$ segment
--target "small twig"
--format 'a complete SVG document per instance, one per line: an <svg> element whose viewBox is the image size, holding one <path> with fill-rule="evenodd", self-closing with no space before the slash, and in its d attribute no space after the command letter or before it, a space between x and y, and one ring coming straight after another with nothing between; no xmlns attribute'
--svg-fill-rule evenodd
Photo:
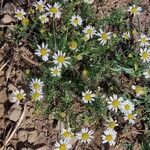
<svg viewBox="0 0 150 150"><path fill-rule="evenodd" d="M24 116L25 116L26 108L26 102L24 105L23 111L14 129L10 135L9 138L4 141L4 145L0 148L0 150L3 150L7 145L12 138L16 132L19 126L23 120Z"/></svg>
<svg viewBox="0 0 150 150"><path fill-rule="evenodd" d="M3 64L0 68L0 73L6 65L7 65L10 60L7 61L7 62Z"/></svg>

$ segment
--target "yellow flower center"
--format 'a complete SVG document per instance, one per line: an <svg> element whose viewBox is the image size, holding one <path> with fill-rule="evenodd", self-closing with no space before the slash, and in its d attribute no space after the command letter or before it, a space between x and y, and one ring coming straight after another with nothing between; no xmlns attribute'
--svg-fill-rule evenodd
<svg viewBox="0 0 150 150"><path fill-rule="evenodd" d="M125 40L126 39L130 38L129 37L127 33L124 35Z"/></svg>
<svg viewBox="0 0 150 150"><path fill-rule="evenodd" d="M38 3L37 9L40 11L42 11L43 7L43 5L39 4Z"/></svg>
<svg viewBox="0 0 150 150"><path fill-rule="evenodd" d="M128 114L128 120L130 120L134 117L133 116L132 114Z"/></svg>
<svg viewBox="0 0 150 150"><path fill-rule="evenodd" d="M138 11L136 7L132 7L131 9L131 13L136 14Z"/></svg>
<svg viewBox="0 0 150 150"><path fill-rule="evenodd" d="M23 15L20 11L17 15L18 18L23 16Z"/></svg>
<svg viewBox="0 0 150 150"><path fill-rule="evenodd" d="M23 99L23 95L22 94L18 94L16 97L18 101L21 101Z"/></svg>
<svg viewBox="0 0 150 150"><path fill-rule="evenodd" d="M57 61L60 63L64 63L65 59L63 56L58 56Z"/></svg>
<svg viewBox="0 0 150 150"><path fill-rule="evenodd" d="M130 105L128 104L127 103L124 107L126 111L127 109L127 112L130 108Z"/></svg>
<svg viewBox="0 0 150 150"><path fill-rule="evenodd" d="M73 41L71 42L70 43L70 49L76 49L77 47L77 42Z"/></svg>
<svg viewBox="0 0 150 150"><path fill-rule="evenodd" d="M101 35L101 37L103 40L107 40L108 38L107 32L106 34L104 31Z"/></svg>
<svg viewBox="0 0 150 150"><path fill-rule="evenodd" d="M149 53L148 52L144 52L142 53L143 59L147 59L149 57Z"/></svg>
<svg viewBox="0 0 150 150"><path fill-rule="evenodd" d="M134 35L138 34L137 33L136 29L133 29L132 34Z"/></svg>
<svg viewBox="0 0 150 150"><path fill-rule="evenodd" d="M59 148L59 150L67 150L66 144L61 144Z"/></svg>
<svg viewBox="0 0 150 150"><path fill-rule="evenodd" d="M86 101L87 99L87 101L91 100L91 95L90 94L86 94L84 97Z"/></svg>
<svg viewBox="0 0 150 150"><path fill-rule="evenodd" d="M29 23L29 19L27 18L23 18L21 22L23 26L27 26Z"/></svg>
<svg viewBox="0 0 150 150"><path fill-rule="evenodd" d="M115 128L115 124L114 121L111 121L108 126L110 128L114 129Z"/></svg>
<svg viewBox="0 0 150 150"><path fill-rule="evenodd" d="M55 68L53 72L56 76L58 74L58 70L56 69Z"/></svg>
<svg viewBox="0 0 150 150"><path fill-rule="evenodd" d="M42 56L45 56L47 54L47 50L45 48L41 48L40 52Z"/></svg>
<svg viewBox="0 0 150 150"><path fill-rule="evenodd" d="M83 141L84 140L88 140L89 138L89 134L87 133L83 133L82 136Z"/></svg>
<svg viewBox="0 0 150 150"><path fill-rule="evenodd" d="M119 107L120 102L118 101L120 100L116 99L112 101L112 106L116 108Z"/></svg>
<svg viewBox="0 0 150 150"><path fill-rule="evenodd" d="M37 90L41 87L40 86L38 83L34 83L33 86L34 89Z"/></svg>
<svg viewBox="0 0 150 150"><path fill-rule="evenodd" d="M50 10L51 13L56 14L58 11L59 10L55 7L51 7Z"/></svg>
<svg viewBox="0 0 150 150"><path fill-rule="evenodd" d="M106 139L109 143L110 142L114 139L113 138L111 134L107 134L109 135L106 135Z"/></svg>
<svg viewBox="0 0 150 150"><path fill-rule="evenodd" d="M147 40L144 36L144 38L141 38L141 42L145 44L146 42L147 44Z"/></svg>
<svg viewBox="0 0 150 150"><path fill-rule="evenodd" d="M93 30L92 29L88 29L87 32L87 34L92 35L93 34Z"/></svg>
<svg viewBox="0 0 150 150"><path fill-rule="evenodd" d="M73 23L77 25L79 22L77 18L73 20Z"/></svg>
<svg viewBox="0 0 150 150"><path fill-rule="evenodd" d="M34 92L36 93L33 93L32 98L32 100L37 100L39 98L40 94L38 92Z"/></svg>
<svg viewBox="0 0 150 150"><path fill-rule="evenodd" d="M135 90L137 94L140 94L141 92L141 87L140 86L136 86L136 89Z"/></svg>
<svg viewBox="0 0 150 150"><path fill-rule="evenodd" d="M66 131L65 131L63 135L64 135L65 138L70 137L70 132Z"/></svg>

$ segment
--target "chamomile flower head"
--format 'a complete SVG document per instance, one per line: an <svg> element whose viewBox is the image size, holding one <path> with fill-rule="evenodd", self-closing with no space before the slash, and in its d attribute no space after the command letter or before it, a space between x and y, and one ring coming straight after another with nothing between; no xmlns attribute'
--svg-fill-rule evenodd
<svg viewBox="0 0 150 150"><path fill-rule="evenodd" d="M126 121L130 121L128 122L133 125L134 123L135 125L135 121L137 114L127 113L126 113L124 117L125 122Z"/></svg>
<svg viewBox="0 0 150 150"><path fill-rule="evenodd" d="M57 3L56 3L53 5L48 4L46 8L46 10L49 12L46 14L50 15L50 17L60 18L61 15L60 8L62 6Z"/></svg>
<svg viewBox="0 0 150 150"><path fill-rule="evenodd" d="M48 59L49 54L50 50L51 49L49 49L47 44L42 43L41 47L40 45L37 45L38 48L35 52L36 55L41 56L43 61L47 61Z"/></svg>
<svg viewBox="0 0 150 150"><path fill-rule="evenodd" d="M74 136L75 135L71 132L71 128L67 128L69 129L62 129L61 134L62 138L66 140L71 140Z"/></svg>
<svg viewBox="0 0 150 150"><path fill-rule="evenodd" d="M75 27L83 25L82 24L82 20L80 16L78 15L74 15L73 17L72 15L70 22L71 20L71 24Z"/></svg>
<svg viewBox="0 0 150 150"><path fill-rule="evenodd" d="M43 94L42 90L37 90L39 91L32 91L31 94L31 99L34 101L41 101L43 98Z"/></svg>
<svg viewBox="0 0 150 150"><path fill-rule="evenodd" d="M34 91L42 90L42 89L44 85L44 83L39 79L35 78L34 80L33 78L29 85L31 90Z"/></svg>
<svg viewBox="0 0 150 150"><path fill-rule="evenodd" d="M84 0L84 2L88 4L91 4L95 1L93 0Z"/></svg>
<svg viewBox="0 0 150 150"><path fill-rule="evenodd" d="M45 5L44 7L44 1L42 0L38 1L36 1L33 6L35 6L35 9L39 11L39 12L43 12L44 10Z"/></svg>
<svg viewBox="0 0 150 150"><path fill-rule="evenodd" d="M117 112L118 108L119 110L120 105L123 100L123 98L121 97L119 97L115 94L112 95L114 96L110 96L108 103L108 109L113 111Z"/></svg>
<svg viewBox="0 0 150 150"><path fill-rule="evenodd" d="M15 13L15 17L19 20L23 20L21 19L25 18L26 12L22 9L20 10L16 10Z"/></svg>
<svg viewBox="0 0 150 150"><path fill-rule="evenodd" d="M18 106L20 102L24 99L25 99L26 94L25 94L23 89L14 91L13 92L10 96L9 99L10 102L15 103L16 103Z"/></svg>
<svg viewBox="0 0 150 150"><path fill-rule="evenodd" d="M142 74L144 75L146 79L150 78L150 66L149 69L148 69Z"/></svg>
<svg viewBox="0 0 150 150"><path fill-rule="evenodd" d="M99 43L103 45L107 43L107 41L111 39L111 35L110 37L111 33L112 32L107 32L109 33L102 31L104 30L100 29L100 32L96 35L100 38L97 40L101 42Z"/></svg>
<svg viewBox="0 0 150 150"><path fill-rule="evenodd" d="M106 129L108 130L104 131L104 135L102 135L102 138L103 142L101 143L107 143L107 141L110 145L111 146L115 145L115 141L117 134L117 132L115 130L111 129Z"/></svg>
<svg viewBox="0 0 150 150"><path fill-rule="evenodd" d="M96 32L95 27L93 27L89 25L87 26L83 29L83 32L87 38L92 38L93 36L93 34L94 36Z"/></svg>
<svg viewBox="0 0 150 150"><path fill-rule="evenodd" d="M132 113L135 109L135 108L134 104L130 101L128 100L126 100L122 102L120 108L121 112L125 114L128 113Z"/></svg>
<svg viewBox="0 0 150 150"><path fill-rule="evenodd" d="M78 46L78 43L77 42L73 40L73 42L72 40L69 44L69 48L72 50L76 50Z"/></svg>
<svg viewBox="0 0 150 150"><path fill-rule="evenodd" d="M131 89L132 87L132 90L134 90L136 94L136 97L140 97L139 96L144 94L145 90L144 87L132 85Z"/></svg>
<svg viewBox="0 0 150 150"><path fill-rule="evenodd" d="M80 130L82 131L79 133L77 133L77 138L79 141L80 139L82 143L88 143L89 144L94 137L93 136L93 132L94 134L93 130L89 130L88 128L84 128Z"/></svg>
<svg viewBox="0 0 150 150"><path fill-rule="evenodd" d="M140 42L140 46L142 47L149 46L150 45L149 40L150 42L150 37L145 36L147 35L141 34L140 37L141 38L137 41Z"/></svg>
<svg viewBox="0 0 150 150"><path fill-rule="evenodd" d="M71 146L70 141L61 139L60 142L56 142L55 145L56 148L53 150L70 150L72 148L72 144Z"/></svg>
<svg viewBox="0 0 150 150"><path fill-rule="evenodd" d="M51 71L52 76L57 77L55 76L60 77L61 75L61 68L58 66L56 66L50 69Z"/></svg>
<svg viewBox="0 0 150 150"><path fill-rule="evenodd" d="M140 55L143 62L143 63L147 63L145 62L149 63L150 61L150 49L144 48L145 49L140 49Z"/></svg>
<svg viewBox="0 0 150 150"><path fill-rule="evenodd" d="M135 4L131 6L129 6L128 11L129 12L134 15L138 15L142 10L142 8L137 6Z"/></svg>
<svg viewBox="0 0 150 150"><path fill-rule="evenodd" d="M54 61L53 59L54 64L58 65L60 68L64 65L66 68L68 64L69 66L70 62L68 61L70 58L71 57L66 57L66 53L58 50L58 52L56 53L54 53L53 57Z"/></svg>
<svg viewBox="0 0 150 150"><path fill-rule="evenodd" d="M91 102L95 101L96 94L95 96L94 92L93 94L92 91L88 90L86 92L82 92L82 101L85 103L93 103Z"/></svg>
<svg viewBox="0 0 150 150"><path fill-rule="evenodd" d="M48 22L49 21L49 17L48 19L47 14L42 14L44 15L40 15L39 18L42 24L44 24Z"/></svg>
<svg viewBox="0 0 150 150"><path fill-rule="evenodd" d="M106 125L107 129L114 129L117 125L118 127L117 121L112 119L111 116L109 120L108 119L106 120L107 124Z"/></svg>
<svg viewBox="0 0 150 150"><path fill-rule="evenodd" d="M130 37L130 32L124 32L122 35L122 37L126 40L128 40Z"/></svg>

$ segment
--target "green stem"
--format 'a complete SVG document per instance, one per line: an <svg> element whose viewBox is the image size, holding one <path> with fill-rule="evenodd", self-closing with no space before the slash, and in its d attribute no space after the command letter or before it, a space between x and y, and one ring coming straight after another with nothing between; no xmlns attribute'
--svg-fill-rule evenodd
<svg viewBox="0 0 150 150"><path fill-rule="evenodd" d="M53 24L53 30L54 42L54 48L56 51L57 46L56 42L56 38L55 25L55 18L53 16L53 22L52 20Z"/></svg>

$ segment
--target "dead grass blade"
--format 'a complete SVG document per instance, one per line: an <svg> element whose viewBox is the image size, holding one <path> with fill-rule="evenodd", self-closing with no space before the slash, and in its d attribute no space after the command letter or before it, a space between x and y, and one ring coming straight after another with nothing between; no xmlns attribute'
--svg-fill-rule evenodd
<svg viewBox="0 0 150 150"><path fill-rule="evenodd" d="M22 59L24 59L31 64L32 64L38 67L40 66L40 64L30 59L23 54L20 55L24 58Z"/></svg>
<svg viewBox="0 0 150 150"><path fill-rule="evenodd" d="M10 60L7 61L7 62L3 64L0 68L0 73L6 65L7 65Z"/></svg>

